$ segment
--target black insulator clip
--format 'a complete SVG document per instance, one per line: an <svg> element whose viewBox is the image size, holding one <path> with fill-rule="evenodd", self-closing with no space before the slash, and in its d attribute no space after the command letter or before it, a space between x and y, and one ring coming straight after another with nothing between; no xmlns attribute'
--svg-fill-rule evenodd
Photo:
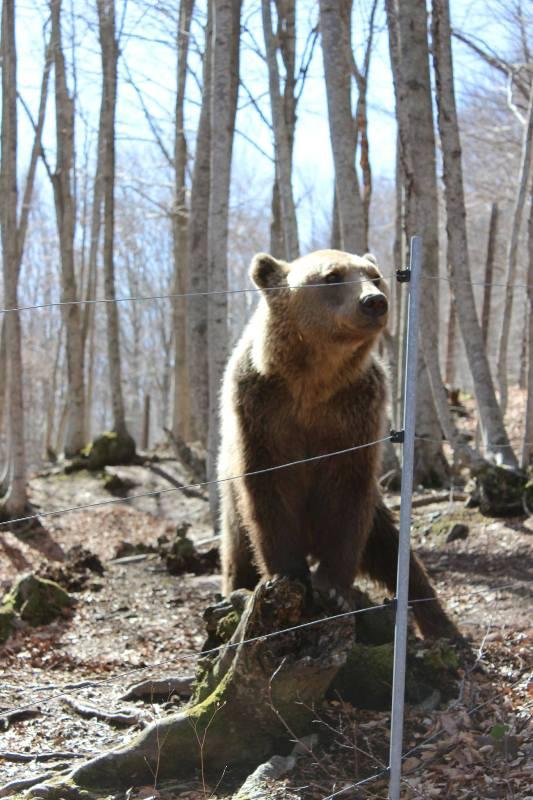
<svg viewBox="0 0 533 800"><path fill-rule="evenodd" d="M391 443L396 444L403 444L405 437L405 431L403 430L398 431L392 430L390 432L390 437Z"/></svg>
<svg viewBox="0 0 533 800"><path fill-rule="evenodd" d="M410 281L411 277L411 271L408 267L404 269L398 269L396 272L396 278L399 283L406 283Z"/></svg>

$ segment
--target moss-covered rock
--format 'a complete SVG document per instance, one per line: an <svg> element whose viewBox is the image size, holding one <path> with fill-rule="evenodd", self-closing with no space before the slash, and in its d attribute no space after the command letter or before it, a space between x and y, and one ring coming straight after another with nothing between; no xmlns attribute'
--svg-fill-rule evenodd
<svg viewBox="0 0 533 800"><path fill-rule="evenodd" d="M10 592L4 597L3 606L11 609L19 614L20 618L34 626L48 624L57 618L62 616L76 603L72 597L55 582L42 578L30 573L20 578Z"/></svg>
<svg viewBox="0 0 533 800"><path fill-rule="evenodd" d="M337 673L330 690L331 696L339 696L357 708L378 709L390 708L392 692L394 645L392 641L379 645L371 645L355 643L348 656L347 662ZM432 695L437 689L441 698L449 698L455 695L458 660L455 650L448 642L443 640L436 642L429 648L419 640L411 638L408 650L405 694L407 703L419 704Z"/></svg>
<svg viewBox="0 0 533 800"><path fill-rule="evenodd" d="M485 464L475 473L475 497L479 504L480 511L483 515L493 517L502 517L521 516L528 512L527 498L533 499L533 492L528 488L528 480L525 473L490 464Z"/></svg>
<svg viewBox="0 0 533 800"><path fill-rule="evenodd" d="M130 435L120 435L113 431L107 431L97 437L81 452L80 456L65 467L66 473L85 469L92 471L102 470L107 466L130 464L135 460L136 454L135 441Z"/></svg>

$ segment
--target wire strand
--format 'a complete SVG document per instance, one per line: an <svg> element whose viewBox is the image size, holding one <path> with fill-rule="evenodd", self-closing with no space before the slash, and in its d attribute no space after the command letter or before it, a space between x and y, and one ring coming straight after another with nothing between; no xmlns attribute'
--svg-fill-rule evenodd
<svg viewBox="0 0 533 800"><path fill-rule="evenodd" d="M514 283L510 284L503 282L488 282L467 280L451 277L422 274L421 277L424 280L436 280L452 284L469 284L475 286L492 287L492 286L504 288L512 290L517 289L524 288L526 289L533 288L533 284L521 283Z"/></svg>
<svg viewBox="0 0 533 800"><path fill-rule="evenodd" d="M391 607L391 603L382 603L384 604L367 607L363 609L352 610L315 620L310 621L286 628L256 636L240 641L226 643L199 653L186 653L181 655L181 659L188 661L218 653L225 649L233 649L256 642L270 639L285 634L340 619L355 616L367 612L376 611ZM102 686L147 669L157 669L175 663L177 659L173 657L145 667L134 667L111 677L91 682L91 686ZM0 714L0 720L19 712L24 711L35 706L36 702L40 704L47 704L68 695L69 690L63 690L47 698L25 705L16 707ZM28 691L43 691L46 689L28 689Z"/></svg>
<svg viewBox="0 0 533 800"><path fill-rule="evenodd" d="M201 297L269 292L280 292L288 290L315 288L330 288L339 284L317 283L300 286L267 287L263 288L253 287L236 289L201 291L150 295L130 296L115 298L105 298L83 299L64 301L54 301L32 305L0 309L0 314L76 305L91 305L98 304L161 300L162 299L175 299L193 297ZM359 284L369 281L369 278L344 281L342 285Z"/></svg>
<svg viewBox="0 0 533 800"><path fill-rule="evenodd" d="M151 295L130 296L115 298L107 298L81 299L66 301L55 301L0 309L0 314L76 305L87 305L111 303L154 301L164 299L175 299L193 297L205 297L221 295L231 295L268 292L313 288L328 288L337 284L318 283L294 287L289 286L260 288L254 287L235 289L202 291L194 292L170 293ZM463 280L441 276L432 276L422 274L422 280L436 280L452 284L456 283L469 284L475 286L493 286L514 289L524 288L526 289L533 288L533 284L511 284L496 282L483 282ZM344 281L343 285L364 283L369 279Z"/></svg>
<svg viewBox="0 0 533 800"><path fill-rule="evenodd" d="M57 510L47 511L10 520L0 521L0 528L6 526L52 516L79 511L86 509L126 502L147 497L151 497L196 488L200 488L272 472L294 466L342 455L379 444L391 439L390 435L374 441L311 457L300 459L271 467L247 472L242 474L174 487L151 491L152 492L141 493L122 498L114 498Z"/></svg>
<svg viewBox="0 0 533 800"><path fill-rule="evenodd" d="M266 640L280 635L315 626L320 624L369 612L394 608L391 602L381 604L344 612L292 626L233 643L230 642L198 653L186 653L181 655L181 659L188 661L217 653L226 648L231 649L262 640ZM176 658L174 657L140 667L134 667L104 679L97 679L89 682L91 687L106 685L134 674L167 666L176 662ZM36 702L47 703L64 696L74 689L83 687L66 685L60 688L60 693ZM17 690L22 694L30 691L39 692L54 690L58 686L52 685L50 686L32 686ZM409 606L419 603L439 601L437 596L415 599L408 601ZM13 713L33 707L36 703L12 709L0 715L0 719ZM498 592L515 586L520 582L516 580L495 588ZM470 593L470 597L485 593L487 589L483 588ZM526 587L533 583L533 579L525 582Z"/></svg>

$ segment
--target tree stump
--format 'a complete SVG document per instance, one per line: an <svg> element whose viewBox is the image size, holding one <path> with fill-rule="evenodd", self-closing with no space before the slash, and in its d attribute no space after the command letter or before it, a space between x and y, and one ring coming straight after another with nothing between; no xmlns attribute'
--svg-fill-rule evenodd
<svg viewBox="0 0 533 800"><path fill-rule="evenodd" d="M365 694L375 682L380 705L390 698L392 659L393 613L383 609L359 616L362 642L355 643L355 615L327 620L323 609L309 611L308 591L298 582L281 578L260 584L254 592L236 591L226 600L206 610L208 638L199 662L195 689L190 704L181 711L154 722L122 748L103 753L73 770L68 776L34 786L30 792L31 796L55 800L88 797L97 790L101 792L157 783L193 776L198 770L216 776L229 766L253 768L276 753L287 754L291 749L295 739L309 733L315 707L323 701L331 687L335 693L351 695L350 688L363 688ZM440 658L436 680L441 684L449 666ZM270 634L285 628L294 629L275 636ZM358 604L369 601L364 595L359 594ZM375 669L373 658L378 658L380 669ZM365 660L361 672L362 647Z"/></svg>

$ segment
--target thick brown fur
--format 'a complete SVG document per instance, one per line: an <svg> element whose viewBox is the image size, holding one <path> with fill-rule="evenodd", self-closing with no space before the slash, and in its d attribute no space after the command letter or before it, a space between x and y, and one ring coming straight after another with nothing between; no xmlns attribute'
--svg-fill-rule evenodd
<svg viewBox="0 0 533 800"><path fill-rule="evenodd" d="M387 286L371 254L361 257L334 250L322 250L288 264L261 253L252 262L251 277L262 292L260 303L235 349L225 372L221 410L222 436L219 463L219 479L254 472L372 442L384 436L387 384L384 368L372 348L386 325ZM223 552L223 590L226 594L237 588L254 588L260 577L280 575L305 579L309 578L308 555L318 562L312 581L322 590L333 588L346 597L357 573L365 572L395 593L397 548L397 530L380 496L377 482L380 464L380 446L376 445L355 451L221 483L221 517ZM423 635L450 633L453 628L437 600L413 607ZM421 564L413 554L411 558L410 599L436 596ZM364 304L381 303L381 315L369 315Z"/></svg>

